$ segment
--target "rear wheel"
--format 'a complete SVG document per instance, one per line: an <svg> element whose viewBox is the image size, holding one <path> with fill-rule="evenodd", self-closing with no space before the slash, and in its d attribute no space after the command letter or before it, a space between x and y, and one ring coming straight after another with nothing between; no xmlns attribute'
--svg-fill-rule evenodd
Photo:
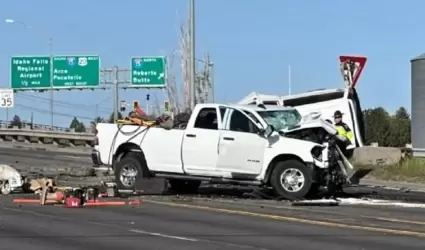
<svg viewBox="0 0 425 250"><path fill-rule="evenodd" d="M306 165L301 162L297 160L288 160L286 161L278 162L275 167L272 173L271 177L270 182L274 190L277 195L286 199L293 200L304 198L308 194L311 189L312 185L311 171Z"/></svg>
<svg viewBox="0 0 425 250"><path fill-rule="evenodd" d="M201 181L191 180L169 179L169 183L171 187L171 191L172 191L179 194L186 193L196 193L198 190L201 184Z"/></svg>
<svg viewBox="0 0 425 250"><path fill-rule="evenodd" d="M11 192L11 188L8 181L4 181L1 185L1 190L0 188L1 194L10 194Z"/></svg>
<svg viewBox="0 0 425 250"><path fill-rule="evenodd" d="M135 186L136 180L140 178L144 178L148 177L148 170L147 166L146 161L141 153L135 152L129 152L117 163L115 165L115 177L117 188L123 190L134 190Z"/></svg>

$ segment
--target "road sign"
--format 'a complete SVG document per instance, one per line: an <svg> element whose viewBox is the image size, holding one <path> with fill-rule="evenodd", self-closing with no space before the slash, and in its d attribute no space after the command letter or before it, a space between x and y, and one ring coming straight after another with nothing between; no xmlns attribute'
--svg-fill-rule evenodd
<svg viewBox="0 0 425 250"><path fill-rule="evenodd" d="M53 59L53 84L54 88L86 88L95 87L99 86L100 82L100 60L98 56L77 56L55 56Z"/></svg>
<svg viewBox="0 0 425 250"><path fill-rule="evenodd" d="M50 57L46 56L22 56L20 57L11 57L11 88L15 90L28 89L50 88Z"/></svg>
<svg viewBox="0 0 425 250"><path fill-rule="evenodd" d="M358 81L367 61L367 57L359 56L340 56L339 59L343 67L343 70L348 70L349 67L349 69L351 77L352 86L349 87L355 87Z"/></svg>
<svg viewBox="0 0 425 250"><path fill-rule="evenodd" d="M13 108L14 106L14 94L13 89L0 89L0 108Z"/></svg>
<svg viewBox="0 0 425 250"><path fill-rule="evenodd" d="M131 64L131 85L139 87L151 88L156 87L165 87L166 83L166 61L165 57L133 57Z"/></svg>

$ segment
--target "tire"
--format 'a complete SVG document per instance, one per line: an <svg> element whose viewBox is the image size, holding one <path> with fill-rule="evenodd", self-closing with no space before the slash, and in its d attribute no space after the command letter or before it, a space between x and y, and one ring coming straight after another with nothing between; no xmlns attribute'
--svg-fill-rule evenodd
<svg viewBox="0 0 425 250"><path fill-rule="evenodd" d="M134 190L135 186L136 180L140 178L147 178L149 175L149 171L144 156L137 152L129 152L117 163L116 163L114 168L116 185L118 190ZM133 179L132 176L128 176L128 174L135 174Z"/></svg>
<svg viewBox="0 0 425 250"><path fill-rule="evenodd" d="M170 179L169 182L171 191L176 193L179 194L197 193L198 190L201 184L201 181L191 180L190 180Z"/></svg>
<svg viewBox="0 0 425 250"><path fill-rule="evenodd" d="M12 190L11 189L10 185L9 185L8 181L4 181L1 186L0 190L1 194L5 194L6 195L10 194Z"/></svg>
<svg viewBox="0 0 425 250"><path fill-rule="evenodd" d="M313 182L311 176L312 171L304 164L297 160L288 160L286 161L278 162L275 167L272 173L270 181L272 187L276 194L280 197L290 200L296 200L304 198L310 192ZM304 176L304 182L298 182L298 184L293 186L287 187L284 186L282 181L284 177L282 176L289 173L291 170L296 173L295 176ZM295 178L295 184L297 181Z"/></svg>

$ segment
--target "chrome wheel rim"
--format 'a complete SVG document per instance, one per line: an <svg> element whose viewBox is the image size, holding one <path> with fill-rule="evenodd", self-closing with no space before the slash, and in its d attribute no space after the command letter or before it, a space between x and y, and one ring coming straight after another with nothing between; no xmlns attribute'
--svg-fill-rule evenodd
<svg viewBox="0 0 425 250"><path fill-rule="evenodd" d="M137 168L131 165L126 165L121 169L120 176L120 181L125 187L130 188L134 186L138 172Z"/></svg>
<svg viewBox="0 0 425 250"><path fill-rule="evenodd" d="M293 193L293 192L297 192L299 191L304 187L305 183L305 179L304 175L300 170L293 168L289 168L284 171L281 176L280 181L281 179L281 184L285 191Z"/></svg>

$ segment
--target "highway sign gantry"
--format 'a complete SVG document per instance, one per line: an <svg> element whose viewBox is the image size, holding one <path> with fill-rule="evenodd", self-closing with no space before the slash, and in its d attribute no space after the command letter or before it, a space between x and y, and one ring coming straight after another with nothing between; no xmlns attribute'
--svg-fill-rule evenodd
<svg viewBox="0 0 425 250"><path fill-rule="evenodd" d="M165 87L166 83L167 70L166 65L166 61L165 57L132 57L131 60L131 83L132 87L147 88L161 88Z"/></svg>
<svg viewBox="0 0 425 250"><path fill-rule="evenodd" d="M14 93L13 89L0 89L0 108L13 108L14 106Z"/></svg>
<svg viewBox="0 0 425 250"><path fill-rule="evenodd" d="M73 55L71 56L53 56L53 64L51 68L51 61L50 56L30 56L12 57L11 62L11 88L14 90L46 90L51 88L51 83L53 83L53 89L68 89L91 88L98 87L100 83L100 60L98 56L90 56L86 55L80 56ZM51 77L53 77L53 81L51 81ZM53 72L50 71L53 67Z"/></svg>
<svg viewBox="0 0 425 250"><path fill-rule="evenodd" d="M77 56L71 55L73 56L57 56L53 57L53 88L85 88L98 87L100 83L100 60L98 56Z"/></svg>
<svg viewBox="0 0 425 250"><path fill-rule="evenodd" d="M44 89L50 87L50 56L23 56L19 57L11 57L11 88L15 90L32 89Z"/></svg>

